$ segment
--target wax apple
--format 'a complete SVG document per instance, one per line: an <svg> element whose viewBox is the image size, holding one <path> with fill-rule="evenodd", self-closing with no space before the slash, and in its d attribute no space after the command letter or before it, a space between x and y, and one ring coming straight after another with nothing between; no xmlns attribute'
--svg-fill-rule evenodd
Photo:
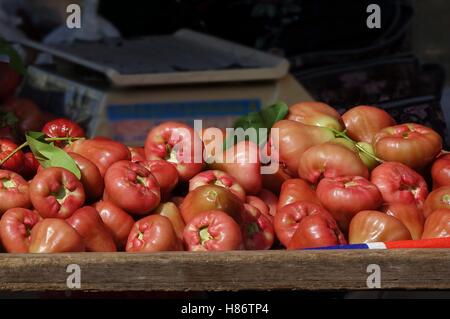
<svg viewBox="0 0 450 319"><path fill-rule="evenodd" d="M85 137L85 133L83 129L76 123L66 118L57 118L46 123L42 129L43 133L52 138L65 137ZM55 141L54 144L61 147L63 146L68 142L58 141Z"/></svg>
<svg viewBox="0 0 450 319"><path fill-rule="evenodd" d="M279 167L277 171L275 173L271 174L262 174L262 178L263 188L267 189L271 191L276 194L279 194L281 189L282 184L287 180L294 178L287 172L287 171L284 163L279 163Z"/></svg>
<svg viewBox="0 0 450 319"><path fill-rule="evenodd" d="M81 252L85 250L83 238L64 220L57 218L46 218L34 225L31 233L29 251L31 253L52 253L75 252Z"/></svg>
<svg viewBox="0 0 450 319"><path fill-rule="evenodd" d="M381 193L385 202L390 203L398 202L408 204L415 204L421 209L428 194L427 186L425 181L422 176L404 164L395 162L385 162L372 171L371 182L377 186Z"/></svg>
<svg viewBox="0 0 450 319"><path fill-rule="evenodd" d="M98 168L102 176L104 176L108 168L113 164L121 160L131 160L131 155L129 149L123 144L111 140L101 139L94 139L90 140L86 139L80 139L82 140L77 140L66 146L65 150L68 152L73 152L83 156L93 162Z"/></svg>
<svg viewBox="0 0 450 319"><path fill-rule="evenodd" d="M126 160L117 162L110 166L105 175L105 198L109 200L119 207L132 214L141 215L147 214L157 207L160 202L160 187L155 177L144 166Z"/></svg>
<svg viewBox="0 0 450 319"><path fill-rule="evenodd" d="M420 239L422 235L425 219L421 210L417 208L417 206L413 204L393 203L387 205L382 208L383 212L396 218L399 220L407 227L411 234L412 239Z"/></svg>
<svg viewBox="0 0 450 319"><path fill-rule="evenodd" d="M28 153L24 153L24 165L20 173L25 179L29 180L33 178L36 174L40 164L37 160L32 152L26 152Z"/></svg>
<svg viewBox="0 0 450 319"><path fill-rule="evenodd" d="M128 147L129 150L131 155L131 161L134 162L141 162L146 160L145 151L143 147Z"/></svg>
<svg viewBox="0 0 450 319"><path fill-rule="evenodd" d="M183 123L177 122L165 122L153 128L148 135L145 144L145 152L147 159L163 159L173 164L176 168L182 181L187 181L201 171L204 165L203 156L203 145L197 133L194 132L193 128Z"/></svg>
<svg viewBox="0 0 450 319"><path fill-rule="evenodd" d="M246 197L246 199L245 203L254 207L264 215L272 222L273 222L273 215L270 214L270 209L268 205L260 198L256 196L250 195Z"/></svg>
<svg viewBox="0 0 450 319"><path fill-rule="evenodd" d="M302 124L294 121L286 120L276 122L273 128L278 129L279 147L279 157L281 162L285 164L290 175L297 176L300 159L303 153L312 146L320 144L335 138L334 133L330 130L326 128L315 126Z"/></svg>
<svg viewBox="0 0 450 319"><path fill-rule="evenodd" d="M68 153L74 160L80 170L81 174L81 178L80 180L83 186L87 199L91 200L95 200L101 197L103 193L104 187L104 181L97 166L93 162L81 155L74 153Z"/></svg>
<svg viewBox="0 0 450 319"><path fill-rule="evenodd" d="M34 207L43 218L69 218L76 210L82 206L85 200L85 194L81 183L74 174L64 168L56 167L50 167L40 171L30 183L30 198Z"/></svg>
<svg viewBox="0 0 450 319"><path fill-rule="evenodd" d="M274 218L274 227L277 237L284 246L287 247L298 228L301 221L304 217L311 215L321 214L326 215L332 218L329 212L320 206L306 201L297 201L290 204L286 205L279 209Z"/></svg>
<svg viewBox="0 0 450 319"><path fill-rule="evenodd" d="M18 151L11 157L5 162L1 166L1 168L19 173L23 170L25 160L24 155L22 151ZM18 146L12 141L8 139L0 139L0 160L4 159L12 153Z"/></svg>
<svg viewBox="0 0 450 319"><path fill-rule="evenodd" d="M189 182L189 192L201 186L210 184L219 186L224 187L229 190L243 201L245 201L245 191L240 184L238 184L234 178L230 175L222 171L218 170L208 170L200 173L193 177Z"/></svg>
<svg viewBox="0 0 450 319"><path fill-rule="evenodd" d="M88 206L79 209L70 217L65 221L74 228L83 239L85 245L86 251L97 252L113 252L117 250L115 243L111 234L105 226L95 208Z"/></svg>
<svg viewBox="0 0 450 319"><path fill-rule="evenodd" d="M266 203L269 208L269 215L273 217L276 213L278 204L278 198L275 194L270 191L266 189L263 189L258 193L258 197L265 203Z"/></svg>
<svg viewBox="0 0 450 319"><path fill-rule="evenodd" d="M313 215L305 216L300 222L297 229L294 234L287 247L290 250L295 249L316 247L331 246L345 244L347 243L343 234L340 230L335 220L329 214L315 214Z"/></svg>
<svg viewBox="0 0 450 319"><path fill-rule="evenodd" d="M28 253L30 242L30 233L34 226L42 219L37 212L23 208L11 208L2 217L0 221L0 236L1 242L5 250L9 253Z"/></svg>
<svg viewBox="0 0 450 319"><path fill-rule="evenodd" d="M36 104L31 100L26 98L10 97L3 105L3 110L7 112L13 112L15 116L19 119L18 126L19 130L23 133L30 131L40 131L45 123L45 119L42 112Z"/></svg>
<svg viewBox="0 0 450 319"><path fill-rule="evenodd" d="M274 228L272 222L267 215L262 214L259 209L249 204L244 204L243 222L241 226L244 245L245 249L250 250L266 250L271 248L273 244L274 240Z"/></svg>
<svg viewBox="0 0 450 319"><path fill-rule="evenodd" d="M127 241L126 250L128 252L145 252L168 251L181 250L181 243L177 237L173 229L172 224L168 218L160 215L152 215L143 218L136 222L132 228Z"/></svg>
<svg viewBox="0 0 450 319"><path fill-rule="evenodd" d="M349 241L351 244L358 243L383 242L389 241L406 240L411 239L411 235L407 227L398 219L390 215L378 211L366 210L355 215L350 224L349 233Z"/></svg>
<svg viewBox="0 0 450 319"><path fill-rule="evenodd" d="M98 201L94 206L103 222L103 223L112 235L117 247L120 249L125 247L129 234L135 222L131 216L123 210L111 202L109 201Z"/></svg>
<svg viewBox="0 0 450 319"><path fill-rule="evenodd" d="M371 143L375 134L385 127L392 126L396 124L394 119L385 111L379 108L365 105L361 105L352 108L345 112L342 116L348 136L353 140L362 142Z"/></svg>
<svg viewBox="0 0 450 319"><path fill-rule="evenodd" d="M299 122L303 124L318 126L323 127L328 127L339 131L343 131L343 123L341 118L338 112L333 108L325 103L308 101L309 102L303 102L297 103L289 107L289 112L286 119Z"/></svg>
<svg viewBox="0 0 450 319"><path fill-rule="evenodd" d="M224 171L234 178L239 185L245 190L246 194L256 194L261 190L262 186L261 168L260 159L260 153L258 147L254 142L248 141L242 141L229 148L224 152L218 152L215 158L216 161L210 165L212 169Z"/></svg>
<svg viewBox="0 0 450 319"><path fill-rule="evenodd" d="M364 142L359 142L355 144L364 149L367 153L372 154L370 155L369 155L362 151L358 150L358 154L363 163L367 166L369 170L373 170L376 166L380 164L375 157L375 152L373 148L372 144L371 144Z"/></svg>
<svg viewBox="0 0 450 319"><path fill-rule="evenodd" d="M301 179L291 179L284 182L281 188L278 204L278 210L284 206L297 201L307 201L317 205L321 206L321 202L320 202L312 185Z"/></svg>
<svg viewBox="0 0 450 319"><path fill-rule="evenodd" d="M443 186L450 186L450 154L446 154L446 155L441 156L433 163L431 171L433 182L433 188L437 188Z"/></svg>
<svg viewBox="0 0 450 319"><path fill-rule="evenodd" d="M423 233L422 238L426 239L427 238L441 238L450 237L450 209L439 209L435 211L426 219Z"/></svg>
<svg viewBox="0 0 450 319"><path fill-rule="evenodd" d="M16 89L20 85L21 78L20 74L13 68L8 63L0 62L0 101L1 101L13 95Z"/></svg>
<svg viewBox="0 0 450 319"><path fill-rule="evenodd" d="M5 170L0 170L0 216L6 211L11 208L20 207L25 208L29 208L31 205L29 193L29 184L19 175L13 172Z"/></svg>
<svg viewBox="0 0 450 319"><path fill-rule="evenodd" d="M434 190L430 193L426 199L424 204L423 211L425 218L431 215L435 210L445 208L450 210L450 186L444 186Z"/></svg>
<svg viewBox="0 0 450 319"><path fill-rule="evenodd" d="M187 250L192 251L216 251L239 250L242 246L242 237L239 225L226 213L221 211L213 210L211 211L205 211L199 214L187 223L184 232L184 240Z"/></svg>
<svg viewBox="0 0 450 319"><path fill-rule="evenodd" d="M342 137L338 137L328 142L334 144L343 146L358 155L361 160L368 169L371 170L379 164L375 158L375 154L372 145L368 143L364 142L359 142L355 143L348 139ZM361 151L360 148L364 148L364 151Z"/></svg>
<svg viewBox="0 0 450 319"><path fill-rule="evenodd" d="M206 186L201 186L192 191L190 191L183 201L180 207L181 214L185 222L189 223L195 216L204 211L217 210L223 211L231 216L239 223L240 223L242 216L241 216L243 209L243 202L238 197L228 190L226 188L214 185L204 185Z"/></svg>
<svg viewBox="0 0 450 319"><path fill-rule="evenodd" d="M369 177L368 168L363 163L357 154L343 146L332 143L322 143L324 144L314 146L310 148L302 154L298 169L298 175L302 178L312 183L317 183L321 177L357 176L361 176L365 178Z"/></svg>
<svg viewBox="0 0 450 319"><path fill-rule="evenodd" d="M180 210L181 205L184 200L184 197L182 196L175 196L170 198L170 202L173 202Z"/></svg>
<svg viewBox="0 0 450 319"><path fill-rule="evenodd" d="M418 124L410 123L398 125L384 128L375 135L373 139L373 144L376 155L384 161L400 162L414 169L420 169L432 162L441 151L442 147L442 140L438 133L430 128Z"/></svg>
<svg viewBox="0 0 450 319"><path fill-rule="evenodd" d="M324 207L331 213L338 223L340 228L346 233L350 222L354 215L363 210L371 210L376 209L382 205L382 197L380 192L377 187L365 178L358 176L343 176L345 177L326 178L322 179L317 186L317 196Z"/></svg>
<svg viewBox="0 0 450 319"><path fill-rule="evenodd" d="M170 163L164 160L146 160L139 163L151 172L151 173L156 179L160 187L161 198L165 199L169 198L172 191L176 186L178 184L179 178L178 172L175 167Z"/></svg>
<svg viewBox="0 0 450 319"><path fill-rule="evenodd" d="M174 203L170 202L165 202L167 203L162 203L156 208L155 213L168 218L171 222L174 230L177 236L180 240L183 240L183 233L185 226L184 220L183 219L178 208Z"/></svg>

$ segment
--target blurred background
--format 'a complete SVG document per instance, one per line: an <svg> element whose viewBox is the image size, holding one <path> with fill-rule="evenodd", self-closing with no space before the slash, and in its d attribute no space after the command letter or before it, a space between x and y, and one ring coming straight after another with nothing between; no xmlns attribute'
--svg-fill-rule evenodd
<svg viewBox="0 0 450 319"><path fill-rule="evenodd" d="M1 34L13 43L16 37L22 37L48 45L59 45L65 42L76 43L101 42L110 36L131 39L142 37L169 35L181 29L189 29L233 42L286 59L290 64L289 71L306 91L306 97L326 102L340 110L360 104L376 105L387 109L399 122L411 121L420 122L431 126L447 137L446 122L450 122L449 101L450 43L447 31L450 27L450 23L445 14L450 11L450 2L443 0L416 1L412 0L340 1L314 0L187 0L117 1L95 0L91 1L59 0L1 0L4 24L11 30L3 30ZM75 31L66 29L67 5L78 2L82 9L82 20L81 29ZM381 9L381 28L369 29L366 24L367 6L375 2ZM49 63L49 57L38 56L25 50L25 61L30 64ZM49 104L41 97L24 87L21 94L34 97L40 104ZM77 69L68 78L90 77ZM89 120L72 113L81 122L90 122L97 115L91 114ZM71 52L86 56L89 46ZM124 59L123 64L133 65L133 61ZM42 106L53 111L54 106ZM120 139L120 133L116 132L115 137Z"/></svg>
<svg viewBox="0 0 450 319"><path fill-rule="evenodd" d="M349 1L305 0L194 0L110 1L94 1L98 7L98 14L105 18L125 38L133 38L142 36L170 34L182 28L187 28L242 44L286 58L290 63L292 73L313 98L326 102L340 109L360 104L373 104L388 108L400 121L411 120L427 123L444 133L446 110L448 106L450 77L446 76L450 70L450 42L446 33L450 26L446 13L450 11L450 1L441 0L418 1L410 0ZM79 3L83 8L84 1L64 0L2 0L4 13L17 18L16 28L30 39L41 41L59 26L64 24L67 17L66 7L71 3ZM377 3L381 9L381 29L369 29L366 25L367 14L366 9L369 3Z"/></svg>
<svg viewBox="0 0 450 319"><path fill-rule="evenodd" d="M42 110L47 119L53 116L68 116L82 124L91 135L107 135L130 144L139 144L151 125L168 118L186 120L197 118L212 119L207 123L228 125L236 117L280 99L290 102L311 99L325 102L342 111L356 105L367 104L384 108L400 122L418 122L432 127L449 141L450 105L450 25L450 0L339 0L153 0L149 1L73 0L0 0L0 37L17 50L26 69L21 74L21 86L11 94L31 100ZM66 24L69 14L67 9L70 4L78 4L81 9L81 29L69 29ZM367 6L373 2L380 7L381 28L370 29L367 25ZM219 43L222 50L212 46L213 38L229 41ZM245 70L234 79L227 71ZM176 34L181 29L191 29L193 33ZM381 293L377 292L368 297L379 297ZM175 63L168 65L169 56ZM264 68L266 73L253 71Z"/></svg>

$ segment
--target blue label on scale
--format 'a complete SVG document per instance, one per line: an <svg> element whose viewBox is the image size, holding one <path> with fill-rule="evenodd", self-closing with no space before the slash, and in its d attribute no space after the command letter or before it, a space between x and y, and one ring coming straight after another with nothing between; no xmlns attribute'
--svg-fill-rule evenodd
<svg viewBox="0 0 450 319"><path fill-rule="evenodd" d="M130 144L140 144L144 141L150 129L162 122L170 120L178 121L192 125L194 120L203 120L202 127L216 127L221 128L232 127L234 120L240 116L261 110L261 102L257 99L232 99L228 100L188 101L175 102L147 103L124 105L108 105L106 111L111 137L119 141Z"/></svg>
<svg viewBox="0 0 450 319"><path fill-rule="evenodd" d="M167 102L159 103L149 103L125 105L111 105L107 107L107 116L110 121L116 121L136 119L149 119L154 120L159 119L163 119L167 120L175 118L195 118L201 119L204 117L215 117L235 115L236 116L242 115L261 110L261 102L257 99L244 99L242 100L220 100L198 101Z"/></svg>

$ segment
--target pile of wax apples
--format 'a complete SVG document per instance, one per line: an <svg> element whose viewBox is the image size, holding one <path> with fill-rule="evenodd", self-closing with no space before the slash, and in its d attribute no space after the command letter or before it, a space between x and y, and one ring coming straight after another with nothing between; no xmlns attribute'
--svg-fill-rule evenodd
<svg viewBox="0 0 450 319"><path fill-rule="evenodd" d="M6 138L15 142L20 142L23 137L25 132L30 131L36 131L41 130L44 124L48 121L55 118L54 115L42 110L31 100L27 98L13 96L22 80L22 76L12 67L8 63L0 62L0 138ZM0 47L3 46L0 39Z"/></svg>
<svg viewBox="0 0 450 319"><path fill-rule="evenodd" d="M433 129L412 123L397 125L388 113L378 108L367 106L354 107L341 116L330 106L315 102L305 102L291 106L287 114L273 125L266 148L270 147L281 166L272 174L261 174L261 161L250 161L251 152L262 152L257 143L247 140L241 141L227 149L208 154L212 158L234 151L234 162L186 161L186 151L199 144L206 149L211 142L203 132L196 132L185 124L174 122L161 123L149 132L144 147L129 147L107 138L85 139L83 131L77 124L63 119L52 120L45 125L41 133L28 133L26 143L18 146L1 139L0 202L0 237L4 251L43 253L84 251L105 252L124 250L128 252L236 250L240 249L257 250L286 247L292 249L354 243L402 240L450 236L450 156L442 151L442 139ZM175 146L184 141L182 150ZM279 143L275 142L275 130Z"/></svg>

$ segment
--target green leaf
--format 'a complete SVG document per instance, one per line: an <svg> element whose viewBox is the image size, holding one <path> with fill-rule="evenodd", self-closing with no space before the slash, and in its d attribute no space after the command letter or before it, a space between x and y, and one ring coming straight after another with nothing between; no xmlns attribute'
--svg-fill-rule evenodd
<svg viewBox="0 0 450 319"><path fill-rule="evenodd" d="M63 150L51 144L46 143L39 140L38 138L42 138L43 134L39 132L28 132L26 135L26 139L30 148L38 161L44 168L51 167L61 167L66 169L73 173L79 180L81 178L81 174L80 170L73 159Z"/></svg>
<svg viewBox="0 0 450 319"><path fill-rule="evenodd" d="M28 135L33 138L41 141L44 142L45 134L42 132L32 131L28 131L27 134Z"/></svg>
<svg viewBox="0 0 450 319"><path fill-rule="evenodd" d="M252 140L260 146L264 145L267 141L268 137L268 134L262 134L261 128L266 128L268 133L274 124L278 121L284 119L288 112L288 107L286 103L282 102L278 102L274 104L264 108L258 112L252 112L245 116L241 117L236 120L234 124L234 128L241 128L245 130L249 128L255 128L257 131L257 136L255 141L253 138L246 138ZM230 147L239 141L233 136L229 136L225 141L224 146L224 150Z"/></svg>
<svg viewBox="0 0 450 319"><path fill-rule="evenodd" d="M288 112L288 106L286 103L282 102L277 102L277 103L262 109L260 112L262 117L265 124L265 127L270 128L277 122L285 118Z"/></svg>
<svg viewBox="0 0 450 319"><path fill-rule="evenodd" d="M4 40L0 38L0 56L7 56L9 59L9 63L11 67L21 74L25 74L25 67L23 62L20 56L14 48Z"/></svg>

